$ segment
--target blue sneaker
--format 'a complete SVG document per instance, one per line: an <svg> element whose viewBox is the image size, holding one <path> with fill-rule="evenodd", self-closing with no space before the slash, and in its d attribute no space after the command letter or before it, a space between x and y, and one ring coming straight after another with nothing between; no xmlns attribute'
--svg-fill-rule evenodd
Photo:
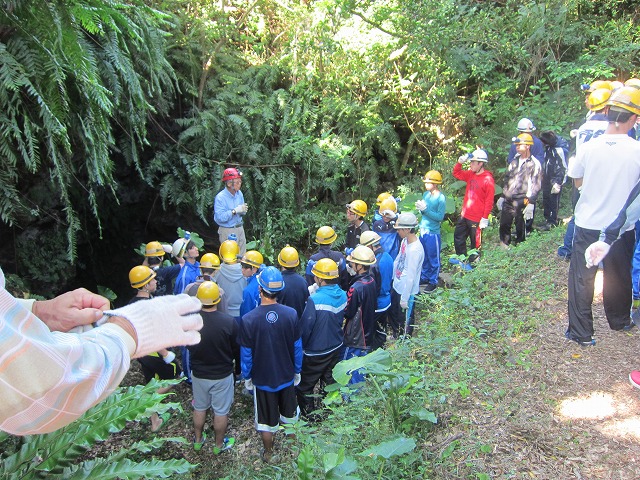
<svg viewBox="0 0 640 480"><path fill-rule="evenodd" d="M571 341L575 342L582 347L596 346L596 341L593 337L589 340L581 340L577 338L572 337L569 332L568 329L565 333L565 338Z"/></svg>

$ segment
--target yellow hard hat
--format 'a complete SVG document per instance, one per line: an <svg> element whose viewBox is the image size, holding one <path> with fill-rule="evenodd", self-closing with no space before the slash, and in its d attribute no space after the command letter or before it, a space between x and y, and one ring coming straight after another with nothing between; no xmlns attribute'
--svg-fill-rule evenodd
<svg viewBox="0 0 640 480"><path fill-rule="evenodd" d="M156 256L161 257L165 255L165 251L161 243L157 241L152 241L147 243L145 249L145 257L151 257Z"/></svg>
<svg viewBox="0 0 640 480"><path fill-rule="evenodd" d="M366 216L368 209L367 204L362 200L357 199L352 201L351 203L346 205L347 209L356 215L363 217Z"/></svg>
<svg viewBox="0 0 640 480"><path fill-rule="evenodd" d="M312 274L319 278L326 279L335 279L339 277L339 271L337 263L333 260L329 258L322 258L316 262L313 266L311 270Z"/></svg>
<svg viewBox="0 0 640 480"><path fill-rule="evenodd" d="M299 255L297 250L293 247L286 245L280 252L278 256L278 263L282 266L287 268L291 268L295 267L299 265Z"/></svg>
<svg viewBox="0 0 640 480"><path fill-rule="evenodd" d="M237 263L238 259L238 255L240 250L237 242L232 240L225 240L221 245L219 251L220 257L224 263L229 264L233 264Z"/></svg>
<svg viewBox="0 0 640 480"><path fill-rule="evenodd" d="M604 80L596 80L590 84L588 91L592 92L600 88L605 88L611 90L612 90L612 85L610 81Z"/></svg>
<svg viewBox="0 0 640 480"><path fill-rule="evenodd" d="M220 259L217 254L211 253L205 253L201 258L199 262L200 264L200 268L220 269L221 264Z"/></svg>
<svg viewBox="0 0 640 480"><path fill-rule="evenodd" d="M374 252L369 248L363 245L357 245L352 252L347 258L347 261L363 265L372 265L376 263L376 258Z"/></svg>
<svg viewBox="0 0 640 480"><path fill-rule="evenodd" d="M640 116L640 90L632 86L626 86L613 93L607 103L612 109L617 110L623 109Z"/></svg>
<svg viewBox="0 0 640 480"><path fill-rule="evenodd" d="M382 212L386 210L390 210L396 213L398 209L396 200L392 197L391 197L382 201L380 205L379 206L379 211Z"/></svg>
<svg viewBox="0 0 640 480"><path fill-rule="evenodd" d="M332 227L328 226L321 226L317 231L316 235L315 242L322 245L328 245L333 243L337 239L337 235L335 231Z"/></svg>
<svg viewBox="0 0 640 480"><path fill-rule="evenodd" d="M250 265L256 268L260 268L264 262L263 255L258 251L254 250L250 250L245 253L241 260L242 263Z"/></svg>
<svg viewBox="0 0 640 480"><path fill-rule="evenodd" d="M205 281L200 284L196 293L196 297L201 301L202 305L206 306L210 306L218 304L221 300L220 295L220 291L218 286L215 282L211 281Z"/></svg>
<svg viewBox="0 0 640 480"><path fill-rule="evenodd" d="M156 277L156 272L150 268L143 265L139 265L131 269L129 273L129 280L132 287L137 289L141 288L149 283L152 279Z"/></svg>
<svg viewBox="0 0 640 480"><path fill-rule="evenodd" d="M435 170L430 170L424 175L423 180L424 183L441 184L442 184L442 177L441 173Z"/></svg>
<svg viewBox="0 0 640 480"><path fill-rule="evenodd" d="M393 198L391 194L388 192L382 192L384 193L380 193L377 198L376 205L379 206L381 205L382 201L389 198Z"/></svg>
<svg viewBox="0 0 640 480"><path fill-rule="evenodd" d="M530 134L526 133L523 133L512 139L513 143L517 144L534 145L533 138Z"/></svg>
<svg viewBox="0 0 640 480"><path fill-rule="evenodd" d="M600 88L593 91L589 96L587 100L587 106L590 111L598 111L604 108L612 94L611 90L604 88Z"/></svg>

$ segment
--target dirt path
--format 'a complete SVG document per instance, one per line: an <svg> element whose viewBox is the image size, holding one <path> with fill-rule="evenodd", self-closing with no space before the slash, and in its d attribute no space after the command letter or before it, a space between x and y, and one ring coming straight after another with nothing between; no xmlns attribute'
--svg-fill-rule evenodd
<svg viewBox="0 0 640 480"><path fill-rule="evenodd" d="M486 401L480 406L481 399L475 394L469 409L472 433L495 448L478 470L490 472L491 478L581 479L614 479L625 480L640 479L640 392L629 384L628 375L631 370L640 368L640 329L624 332L611 332L605 318L599 294L594 309L597 346L584 348L563 338L566 327L566 300L554 300L546 307L553 311L553 320L538 329L529 347L533 350L534 365L529 369L521 369L502 385L493 386L507 390L505 394L487 409Z"/></svg>

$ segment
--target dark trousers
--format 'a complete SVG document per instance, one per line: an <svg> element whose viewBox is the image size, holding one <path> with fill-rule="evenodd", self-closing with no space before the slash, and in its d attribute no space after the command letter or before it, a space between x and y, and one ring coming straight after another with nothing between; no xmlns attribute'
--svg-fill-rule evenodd
<svg viewBox="0 0 640 480"><path fill-rule="evenodd" d="M525 207L524 198L505 198L502 209L500 220L499 236L501 242L507 245L511 244L511 231L512 225L515 220L516 232L515 243L524 241L526 237L525 228L525 221L523 215L523 211Z"/></svg>
<svg viewBox="0 0 640 480"><path fill-rule="evenodd" d="M461 216L456 223L454 234L454 244L456 255L467 255L467 238L470 238L470 249L479 249L480 247L477 241L478 237L478 222L474 222Z"/></svg>
<svg viewBox="0 0 640 480"><path fill-rule="evenodd" d="M375 351L376 349L384 347L386 341L387 321L389 307L387 310L381 311L376 310L375 315L375 320L376 326L374 334L372 339L371 346L371 351Z"/></svg>
<svg viewBox="0 0 640 480"><path fill-rule="evenodd" d="M592 243L598 240L600 231L584 229L576 225L568 279L568 311L569 321L568 334L571 338L581 341L590 341L594 333L592 307L594 291L594 284L597 267L587 268L584 256L586 248ZM606 318L612 330L619 330L630 324L630 312L632 300L631 269L631 261L633 254L635 238L635 232L631 230L623 234L612 246L608 254L603 261L603 301Z"/></svg>
<svg viewBox="0 0 640 480"><path fill-rule="evenodd" d="M301 375L301 380L299 384L296 388L296 393L299 407L303 416L308 416L312 411L316 409L314 398L312 395L316 384L320 381L327 385L335 383L331 372L340 359L341 348L334 351L324 355L310 356L304 354Z"/></svg>
<svg viewBox="0 0 640 480"><path fill-rule="evenodd" d="M391 291L391 305L388 310L388 323L391 328L393 336L396 338L404 332L405 317L400 306L401 295L392 288Z"/></svg>
<svg viewBox="0 0 640 480"><path fill-rule="evenodd" d="M543 181L542 185L543 203L543 212L545 220L550 224L557 225L558 223L558 214L560 198L562 189L556 194L551 194L552 185L550 181Z"/></svg>

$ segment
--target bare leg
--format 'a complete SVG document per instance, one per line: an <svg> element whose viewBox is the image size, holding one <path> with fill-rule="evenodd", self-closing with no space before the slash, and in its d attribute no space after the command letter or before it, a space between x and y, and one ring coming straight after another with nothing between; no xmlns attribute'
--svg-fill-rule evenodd
<svg viewBox="0 0 640 480"><path fill-rule="evenodd" d="M150 417L151 425L151 432L155 432L160 429L163 423L163 420L159 417L157 413L154 412ZM157 390L158 395L159 394L163 394L167 393L171 391L171 387L164 387Z"/></svg>
<svg viewBox="0 0 640 480"><path fill-rule="evenodd" d="M228 415L221 416L219 415L215 415L213 421L213 429L214 427L216 445L218 448L222 448L228 424Z"/></svg>
<svg viewBox="0 0 640 480"><path fill-rule="evenodd" d="M265 451L266 456L270 456L272 452L273 448L274 440L274 434L271 432L267 432L261 431L260 433L262 438L263 444Z"/></svg>
<svg viewBox="0 0 640 480"><path fill-rule="evenodd" d="M202 436L207 415L207 411L201 411L193 410L193 422L195 434L195 443L202 443Z"/></svg>

